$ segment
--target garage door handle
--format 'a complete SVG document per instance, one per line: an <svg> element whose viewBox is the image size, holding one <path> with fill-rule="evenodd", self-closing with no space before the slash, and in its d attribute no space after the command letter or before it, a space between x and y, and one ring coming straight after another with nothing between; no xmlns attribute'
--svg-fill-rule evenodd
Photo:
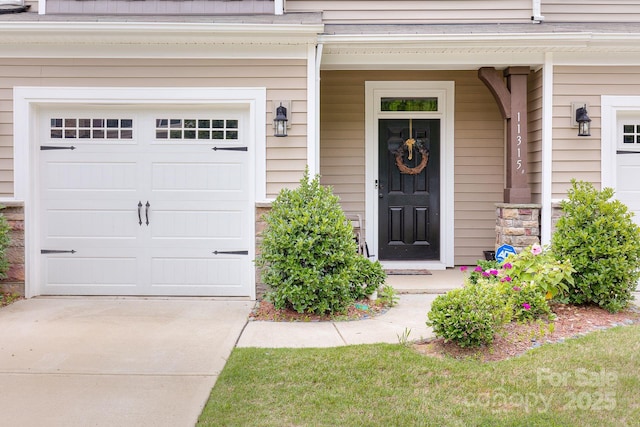
<svg viewBox="0 0 640 427"><path fill-rule="evenodd" d="M142 205L141 201L139 201L138 206L138 212L139 224L141 227L142 223L141 214L141 209L143 205Z"/></svg>
<svg viewBox="0 0 640 427"><path fill-rule="evenodd" d="M150 205L149 201L147 201L145 207L145 212L146 224L148 227L149 223L149 211Z"/></svg>

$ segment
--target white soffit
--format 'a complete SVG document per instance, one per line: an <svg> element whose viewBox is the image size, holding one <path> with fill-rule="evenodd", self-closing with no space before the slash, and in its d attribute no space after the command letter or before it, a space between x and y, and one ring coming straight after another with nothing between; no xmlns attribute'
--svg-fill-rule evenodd
<svg viewBox="0 0 640 427"><path fill-rule="evenodd" d="M116 23L98 22L0 22L0 57L45 57L70 58L80 56L90 58L151 58L155 57L218 58L307 58L307 45L315 45L318 32L322 32L322 25L312 24L248 24L129 22Z"/></svg>
<svg viewBox="0 0 640 427"><path fill-rule="evenodd" d="M613 34L567 33L558 34L542 33L528 33L518 34L499 33L495 34L401 34L367 35L358 34L342 35L321 35L318 40L323 44L322 70L339 69L446 69L454 66L458 69L476 69L480 66L509 66L543 64L545 53L554 52L560 63L608 64L633 65L640 64L640 34Z"/></svg>

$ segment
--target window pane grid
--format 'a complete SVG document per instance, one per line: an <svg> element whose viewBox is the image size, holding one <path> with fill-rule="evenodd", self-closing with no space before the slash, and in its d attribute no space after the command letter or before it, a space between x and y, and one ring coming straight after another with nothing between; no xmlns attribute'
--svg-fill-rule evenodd
<svg viewBox="0 0 640 427"><path fill-rule="evenodd" d="M120 139L133 139L133 119L73 118L52 118L50 122L50 137L53 139Z"/></svg>
<svg viewBox="0 0 640 427"><path fill-rule="evenodd" d="M239 139L239 121L236 119L181 119L164 118L160 119L156 119L156 139L184 140L220 140L235 141Z"/></svg>
<svg viewBox="0 0 640 427"><path fill-rule="evenodd" d="M623 144L628 145L632 144L640 146L640 124L624 124L623 127L623 131L622 140Z"/></svg>

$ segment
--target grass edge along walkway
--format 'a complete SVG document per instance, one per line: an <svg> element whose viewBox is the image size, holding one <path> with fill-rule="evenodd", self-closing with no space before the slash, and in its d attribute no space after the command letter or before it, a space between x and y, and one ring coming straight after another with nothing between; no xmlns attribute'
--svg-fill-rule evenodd
<svg viewBox="0 0 640 427"><path fill-rule="evenodd" d="M378 344L319 349L288 349L236 348L218 379L199 421L199 426L434 426L567 426L638 425L640 415L640 324L595 332L560 343L548 344L506 361L485 363L474 360L439 359L419 354L409 347L398 344Z"/></svg>

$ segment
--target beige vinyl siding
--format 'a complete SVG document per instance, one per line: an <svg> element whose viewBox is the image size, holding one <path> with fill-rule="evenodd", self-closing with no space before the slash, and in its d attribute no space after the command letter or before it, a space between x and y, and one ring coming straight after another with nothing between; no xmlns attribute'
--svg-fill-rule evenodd
<svg viewBox="0 0 640 427"><path fill-rule="evenodd" d="M594 22L640 22L640 3L636 0L542 0L541 5L541 13L545 18L545 22L583 22L587 23Z"/></svg>
<svg viewBox="0 0 640 427"><path fill-rule="evenodd" d="M564 198L572 178L592 182L599 189L601 181L601 95L640 95L640 67L601 67L557 66L554 70L553 125L553 173L552 196L555 200ZM586 101L591 121L591 137L577 137L577 128L571 127L571 102Z"/></svg>
<svg viewBox="0 0 640 427"><path fill-rule="evenodd" d="M95 14L142 15L186 15L209 14L223 15L240 14L274 14L274 0L244 0L240 1L218 0L146 0L142 1L120 0L97 1L61 0L46 0L46 14Z"/></svg>
<svg viewBox="0 0 640 427"><path fill-rule="evenodd" d="M528 151L528 180L531 190L533 203L542 203L542 129L543 81L542 77L543 73L542 69L530 73L528 81Z"/></svg>
<svg viewBox="0 0 640 427"><path fill-rule="evenodd" d="M455 260L455 264L471 264L483 256L482 251L495 248L495 203L503 201L504 165L504 124L494 99L487 88L478 80L476 71L325 71L321 75L321 119L320 168L323 184L332 185L347 213L365 213L365 81L455 81L455 89Z"/></svg>
<svg viewBox="0 0 640 427"><path fill-rule="evenodd" d="M331 24L358 23L362 24L375 23L392 23L396 24L409 23L497 23L530 22L531 14L531 0L444 0L436 1L402 0L389 1L377 0L286 0L286 12L323 12L323 22Z"/></svg>
<svg viewBox="0 0 640 427"><path fill-rule="evenodd" d="M149 59L139 60L109 59L3 59L0 63L0 197L11 197L13 190L13 87L17 86L158 87L267 87L266 124L267 146L267 197L275 197L280 189L297 185L307 163L306 154L307 81L306 60L179 60ZM289 118L292 125L287 138L273 138L273 101L290 100L293 106Z"/></svg>

